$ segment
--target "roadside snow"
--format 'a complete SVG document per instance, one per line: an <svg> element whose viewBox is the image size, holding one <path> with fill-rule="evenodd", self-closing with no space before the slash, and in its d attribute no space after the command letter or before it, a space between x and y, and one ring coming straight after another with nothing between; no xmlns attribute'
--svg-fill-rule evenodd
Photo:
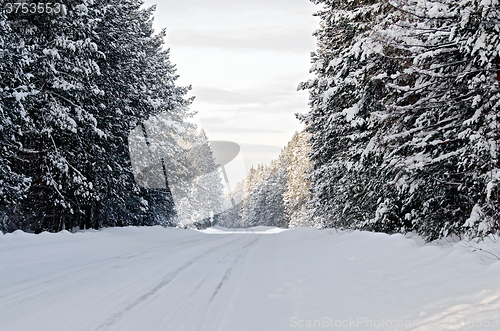
<svg viewBox="0 0 500 331"><path fill-rule="evenodd" d="M358 232L349 233L301 228L287 231L266 227L238 230L217 227L201 231L174 229L128 227L83 232L33 235L19 231L0 236L0 330L176 330L274 331L304 329L411 330L495 330L500 325L500 261L493 255L500 256L500 244L491 238L479 244L460 241L452 244L445 241L425 245L419 237Z"/></svg>

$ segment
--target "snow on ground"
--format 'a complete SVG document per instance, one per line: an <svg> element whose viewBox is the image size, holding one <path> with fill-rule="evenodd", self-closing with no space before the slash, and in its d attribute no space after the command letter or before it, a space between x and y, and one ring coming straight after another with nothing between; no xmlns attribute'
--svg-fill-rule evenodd
<svg viewBox="0 0 500 331"><path fill-rule="evenodd" d="M309 229L283 230L262 227L245 230L231 230L220 228L198 231L156 227L148 228L128 227L83 232L33 235L18 231L12 234L0 235L0 330L83 330L182 330L272 331L301 329L412 330L496 330L500 323L500 261L493 254L500 256L500 244L490 240L478 244L463 242L453 244L423 244L419 238L361 232L342 233Z"/></svg>

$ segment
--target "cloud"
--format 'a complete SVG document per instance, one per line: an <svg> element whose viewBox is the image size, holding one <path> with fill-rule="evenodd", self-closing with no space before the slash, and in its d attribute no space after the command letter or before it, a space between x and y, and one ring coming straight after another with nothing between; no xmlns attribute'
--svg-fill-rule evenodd
<svg viewBox="0 0 500 331"><path fill-rule="evenodd" d="M245 167L248 171L252 166L256 166L259 164L269 164L273 160L277 158L282 148L281 146L268 145L262 144L240 144L242 156L244 160Z"/></svg>
<svg viewBox="0 0 500 331"><path fill-rule="evenodd" d="M203 128L206 128L213 132L228 134L242 134L249 135L256 134L254 135L270 134L283 133L283 131L273 130L270 129L254 128L228 127L215 126L207 125L203 125ZM200 121L204 124L203 120Z"/></svg>
<svg viewBox="0 0 500 331"><path fill-rule="evenodd" d="M301 27L276 26L274 27L259 28L225 29L202 29L204 30L185 29L173 30L169 32L169 44L175 47L185 47L208 48L222 49L234 51L260 51L283 52L295 52L300 53L306 50L312 50L316 47L314 39L311 35L311 32Z"/></svg>
<svg viewBox="0 0 500 331"><path fill-rule="evenodd" d="M217 116L214 116L210 117L203 117L199 119L205 126L211 126L224 124L228 122L227 120L221 117Z"/></svg>
<svg viewBox="0 0 500 331"><path fill-rule="evenodd" d="M195 88L192 93L195 95L198 100L203 100L203 102L208 102L213 103L213 102L226 104L241 103L246 103L249 101L251 101L245 93L233 91L212 87L206 87L200 86ZM255 102L255 99L252 101Z"/></svg>
<svg viewBox="0 0 500 331"><path fill-rule="evenodd" d="M271 153L275 154L280 152L282 148L282 146L267 145L259 144L240 144L242 152L251 153Z"/></svg>
<svg viewBox="0 0 500 331"><path fill-rule="evenodd" d="M250 11L259 12L268 12L272 13L279 12L286 12L290 14L307 11L314 11L319 8L306 0L247 0L243 1L239 0L163 0L145 0L145 8L156 4L159 12L188 15L192 14L203 13L208 15L214 12L229 12L235 14L244 14Z"/></svg>
<svg viewBox="0 0 500 331"><path fill-rule="evenodd" d="M202 86L194 88L192 94L196 96L196 104L208 104L224 106L230 105L230 112L236 113L250 110L265 113L271 109L275 112L289 112L295 110L299 110L304 108L304 93L299 93L293 89L289 89L285 86L277 86L271 89L269 85L259 87L247 88L243 90L230 90L212 87L204 87ZM227 107L220 107L221 110Z"/></svg>
<svg viewBox="0 0 500 331"><path fill-rule="evenodd" d="M171 59L177 66L180 77L177 83L181 85L192 85L193 89L188 95L197 97L190 108L198 113L193 120L205 129L210 139L233 141L241 145L246 164L267 163L278 155L280 150L291 137L293 131L301 129L302 124L294 118L294 114L308 111L307 91L296 92L297 83L309 79L310 52L316 49L316 41L312 34L318 27L318 18L311 15L320 8L306 0L146 0L146 5L158 3L154 24L155 30L167 27L166 47L171 48Z"/></svg>

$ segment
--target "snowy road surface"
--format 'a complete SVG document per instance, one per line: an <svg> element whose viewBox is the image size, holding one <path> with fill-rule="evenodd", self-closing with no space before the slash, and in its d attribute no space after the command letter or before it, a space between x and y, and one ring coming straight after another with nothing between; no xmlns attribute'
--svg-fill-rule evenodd
<svg viewBox="0 0 500 331"><path fill-rule="evenodd" d="M344 233L306 229L283 231L272 228L256 228L251 231L227 231L223 229L210 229L204 232L175 229L129 227L90 232L31 235L18 231L12 234L0 235L0 330L72 330L147 330L184 330L271 331L305 329L356 330L498 330L500 314L500 261L490 253L500 254L500 244L489 241L474 246L488 251L474 251L468 243L461 242L454 245L423 245L417 238L360 232Z"/></svg>

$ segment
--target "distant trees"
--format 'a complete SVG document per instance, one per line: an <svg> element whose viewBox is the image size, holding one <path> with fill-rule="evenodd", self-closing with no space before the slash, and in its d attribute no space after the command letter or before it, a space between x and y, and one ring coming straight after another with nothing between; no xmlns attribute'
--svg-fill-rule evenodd
<svg viewBox="0 0 500 331"><path fill-rule="evenodd" d="M283 194L286 188L286 169L280 161L274 161L269 167L260 167L252 172L258 176L247 177L246 183L245 187L251 188L243 202L242 219L242 223L245 227L262 225L271 226L288 227L288 221L285 217L283 198ZM263 177L256 182L252 181L261 176Z"/></svg>
<svg viewBox="0 0 500 331"><path fill-rule="evenodd" d="M309 143L311 136L308 132L304 131L300 133L295 132L291 140L282 152L282 158L287 160L286 179L286 188L283 194L283 199L285 219L289 220L289 227L294 228L314 225L309 214L310 210L308 203L311 198L311 184L308 178L308 173L312 165L309 159L309 154L311 150Z"/></svg>
<svg viewBox="0 0 500 331"><path fill-rule="evenodd" d="M308 154L308 143L310 136L307 132L297 133L281 152L277 159L273 160L269 166L260 165L251 168L245 180L237 185L232 194L239 197L235 200L241 202L224 212L219 221L220 225L230 227L273 226L286 228L312 225L309 219L307 202L309 198L309 181L306 173L310 166Z"/></svg>
<svg viewBox="0 0 500 331"><path fill-rule="evenodd" d="M170 122L180 127L188 127L183 121L191 115L185 95L189 88L175 86L175 67L170 63L168 51L162 50L165 31L154 36L152 26L153 8L141 9L142 2L133 0L71 0L59 14L22 15L0 13L0 134L1 138L0 155L0 231L11 231L18 228L28 231L55 231L76 226L87 227L164 224L173 224L175 214L164 190L142 188L135 182L129 156L128 137L134 128L157 114L168 114ZM179 138L172 138L169 143L174 148L178 144Z"/></svg>
<svg viewBox="0 0 500 331"><path fill-rule="evenodd" d="M223 212L223 196L224 188L222 182L222 177L213 155L208 138L205 132L202 130L198 133L192 130L188 136L190 140L184 142L188 150L188 158L186 166L189 176L186 185L187 190L185 194L179 197L182 202L182 209L180 222L184 226L204 227L209 226L211 221L216 217Z"/></svg>
<svg viewBox="0 0 500 331"><path fill-rule="evenodd" d="M500 11L495 1L466 1L438 0L425 2L409 0L392 1L388 0L331 1L315 0L324 7L318 14L321 18L321 28L316 32L319 48L312 58L315 78L300 85L310 91L311 112L300 117L312 135L311 141L313 169L311 176L313 195L311 202L316 226L335 227L392 232L416 231L429 239L469 231L475 234L485 234L498 229L499 210L498 191L498 117L500 93L495 62L499 55Z"/></svg>

